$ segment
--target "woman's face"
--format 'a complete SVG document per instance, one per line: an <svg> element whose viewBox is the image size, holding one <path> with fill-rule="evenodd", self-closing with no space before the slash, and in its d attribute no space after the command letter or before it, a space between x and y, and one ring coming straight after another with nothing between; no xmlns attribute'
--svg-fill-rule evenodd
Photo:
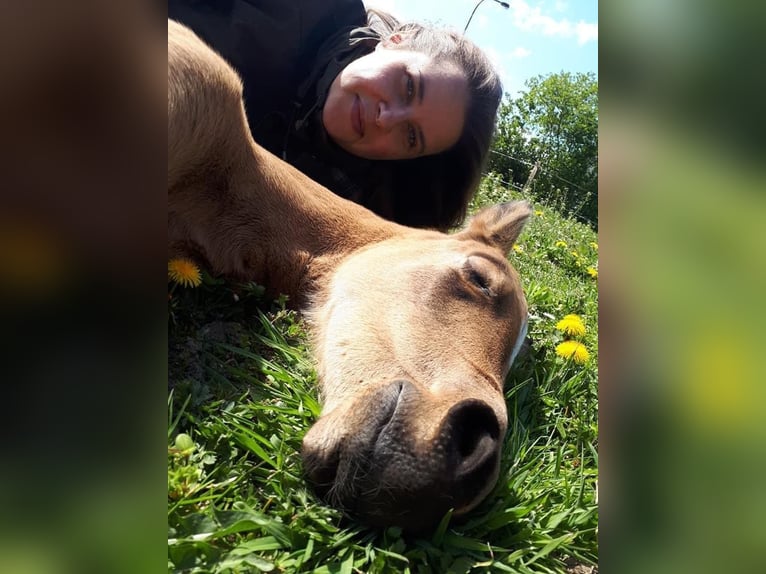
<svg viewBox="0 0 766 574"><path fill-rule="evenodd" d="M331 85L322 115L323 124L330 137L342 148L351 154L368 159L383 160L406 159L440 153L452 147L458 140L462 132L467 104L467 82L464 75L454 64L447 62L436 62L423 53L385 46L381 42L375 51L354 61L339 73Z"/></svg>

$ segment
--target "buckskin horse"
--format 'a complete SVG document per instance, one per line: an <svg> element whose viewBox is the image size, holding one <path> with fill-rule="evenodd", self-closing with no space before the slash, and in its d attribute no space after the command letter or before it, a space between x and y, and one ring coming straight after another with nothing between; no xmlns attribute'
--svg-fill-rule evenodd
<svg viewBox="0 0 766 574"><path fill-rule="evenodd" d="M250 135L243 106L241 81L235 71L186 27L168 21L168 226L169 256L193 256L215 274L264 284L271 294L287 293L304 311L311 327L322 402L322 415L304 436L302 451L305 474L320 497L371 526L398 525L413 531L432 527L451 507L458 516L475 507L490 491L498 478L501 446L508 425L502 385L526 332L527 307L518 276L506 258L531 212L527 202L514 202L488 207L476 214L461 231L451 234L405 227L385 220L362 207L339 197L257 145Z"/></svg>

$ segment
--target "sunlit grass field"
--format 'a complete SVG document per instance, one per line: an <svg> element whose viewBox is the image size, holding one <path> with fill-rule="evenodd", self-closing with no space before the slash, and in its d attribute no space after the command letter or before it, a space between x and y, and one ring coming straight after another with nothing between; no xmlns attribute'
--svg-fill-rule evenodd
<svg viewBox="0 0 766 574"><path fill-rule="evenodd" d="M449 514L428 538L410 538L396 527L381 531L363 527L320 503L307 489L301 474L300 448L302 436L319 415L316 379L302 319L282 301L267 301L257 285L233 285L204 275L202 286L186 287L169 282L168 504L168 569L175 572L457 573L478 572L592 572L597 561L598 391L598 245L594 230L545 206L535 203L535 213L509 257L521 276L530 310L528 341L505 382L510 425L503 452L500 480L490 495L461 522L451 521ZM488 176L470 209L521 197Z"/></svg>

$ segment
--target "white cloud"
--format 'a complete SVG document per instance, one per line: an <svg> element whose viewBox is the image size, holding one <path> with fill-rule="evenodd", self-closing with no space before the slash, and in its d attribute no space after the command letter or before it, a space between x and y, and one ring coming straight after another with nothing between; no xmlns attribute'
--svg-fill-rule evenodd
<svg viewBox="0 0 766 574"><path fill-rule="evenodd" d="M539 7L532 7L523 0L510 0L510 7L514 25L521 29L533 32L540 32L544 35L565 38L577 38L578 44L582 45L591 41L598 41L598 24L581 21L575 24L567 19L556 19L542 13Z"/></svg>
<svg viewBox="0 0 766 574"><path fill-rule="evenodd" d="M520 46L510 52L510 58L515 59L522 59L528 57L533 53L528 49L524 47Z"/></svg>
<svg viewBox="0 0 766 574"><path fill-rule="evenodd" d="M598 41L598 28L597 24L592 24L581 21L576 24L576 31L578 39L578 43L582 45L590 41Z"/></svg>

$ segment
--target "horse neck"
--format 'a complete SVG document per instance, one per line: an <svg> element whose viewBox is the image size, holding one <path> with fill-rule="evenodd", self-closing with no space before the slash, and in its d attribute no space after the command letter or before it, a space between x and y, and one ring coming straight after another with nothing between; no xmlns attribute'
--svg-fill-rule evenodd
<svg viewBox="0 0 766 574"><path fill-rule="evenodd" d="M214 224L218 230L218 260L224 261L227 268L216 270L223 274L265 285L271 295L285 294L300 305L310 295L343 259L361 247L407 232L407 228L384 220L363 207L341 198L274 156L253 142L252 148L230 178L227 201L230 205Z"/></svg>

